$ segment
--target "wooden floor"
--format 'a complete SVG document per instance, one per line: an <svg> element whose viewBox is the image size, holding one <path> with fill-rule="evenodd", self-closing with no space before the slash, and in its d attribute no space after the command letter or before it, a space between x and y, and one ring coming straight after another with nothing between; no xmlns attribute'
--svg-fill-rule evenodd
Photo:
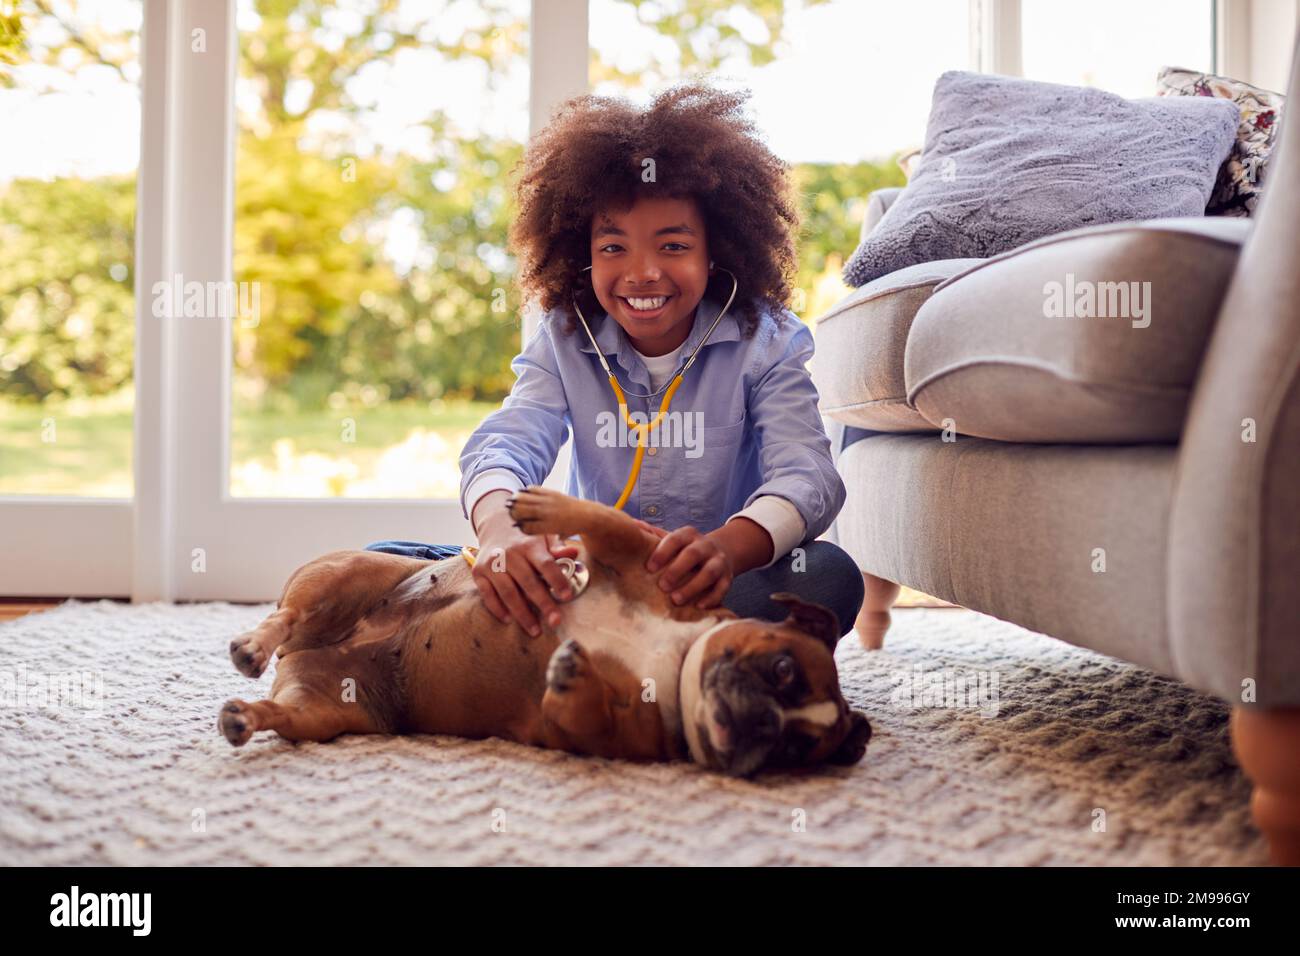
<svg viewBox="0 0 1300 956"><path fill-rule="evenodd" d="M957 606L935 597L903 586L898 597L893 606L895 608L959 608Z"/></svg>
<svg viewBox="0 0 1300 956"><path fill-rule="evenodd" d="M64 598L58 597L0 597L0 622L20 618L26 614L37 614L41 611L48 610L60 604Z"/></svg>

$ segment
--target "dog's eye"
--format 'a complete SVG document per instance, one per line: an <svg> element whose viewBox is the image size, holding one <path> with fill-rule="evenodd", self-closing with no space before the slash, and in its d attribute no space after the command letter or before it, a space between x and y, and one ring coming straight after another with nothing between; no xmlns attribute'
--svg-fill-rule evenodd
<svg viewBox="0 0 1300 956"><path fill-rule="evenodd" d="M778 686L784 686L790 683L794 679L795 673L795 666L791 658L787 656L782 656L777 659L773 666L773 676Z"/></svg>

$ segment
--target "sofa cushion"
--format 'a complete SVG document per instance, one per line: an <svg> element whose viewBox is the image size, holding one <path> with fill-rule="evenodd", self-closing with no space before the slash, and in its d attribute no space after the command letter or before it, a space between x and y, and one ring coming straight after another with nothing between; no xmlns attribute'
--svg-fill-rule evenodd
<svg viewBox="0 0 1300 956"><path fill-rule="evenodd" d="M1227 159L1220 168L1213 193L1206 210L1207 214L1243 217L1252 216L1262 192L1267 165L1275 144L1279 116L1285 98L1280 94L1229 78L1175 67L1163 67L1157 75L1158 95L1212 96L1232 100L1241 112L1236 140Z"/></svg>
<svg viewBox="0 0 1300 956"><path fill-rule="evenodd" d="M905 379L909 403L930 423L969 435L1014 442L1176 442L1180 435L1193 382L1250 221L1210 216L1103 225L1062 233L987 260L939 285L915 317L905 351Z"/></svg>
<svg viewBox="0 0 1300 956"><path fill-rule="evenodd" d="M1210 97L1156 97L1131 101L1105 91L988 74L949 71L936 81L921 162L903 193L843 267L844 283L855 288L902 267L929 260L991 256L1067 229L1105 223L1203 214L1221 165L1235 142L1240 113L1234 103Z"/></svg>
<svg viewBox="0 0 1300 956"><path fill-rule="evenodd" d="M894 272L855 290L815 322L816 350L810 365L824 414L848 425L890 432L935 431L934 427L907 404L903 368L904 349L914 315L940 282L982 261L975 258L929 262Z"/></svg>

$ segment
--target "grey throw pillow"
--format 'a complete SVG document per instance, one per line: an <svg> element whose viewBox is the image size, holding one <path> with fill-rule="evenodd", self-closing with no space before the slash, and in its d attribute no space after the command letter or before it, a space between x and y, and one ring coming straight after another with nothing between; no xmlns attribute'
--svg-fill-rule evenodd
<svg viewBox="0 0 1300 956"><path fill-rule="evenodd" d="M905 190L846 263L842 275L852 288L909 265L951 258L987 257L1071 228L1117 221L1203 215L1219 170L1235 141L1239 115L1233 102L1209 97L1158 97L1130 100L1105 91L953 70L942 75L936 83L921 161Z"/></svg>

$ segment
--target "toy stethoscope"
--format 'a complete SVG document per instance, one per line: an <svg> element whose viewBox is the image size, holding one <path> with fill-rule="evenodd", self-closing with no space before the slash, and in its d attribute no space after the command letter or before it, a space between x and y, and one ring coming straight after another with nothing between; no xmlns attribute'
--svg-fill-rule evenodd
<svg viewBox="0 0 1300 956"><path fill-rule="evenodd" d="M669 383L647 394L632 393L634 397L649 399L667 389L658 412L652 421L640 425L630 419L625 394L606 358L596 341L574 296L574 308L617 397L623 420L638 436L633 464L627 483L614 507L620 510L624 507L637 481L650 432L657 427L667 412L672 398L687 372L719 322L729 309L737 293L738 281L734 273L722 267L716 267L728 273L733 278L733 288L726 303L688 359L677 370ZM573 589L575 598L585 587L590 573L581 563L568 558L556 558ZM478 552L476 547L466 546L461 553L472 568L476 558L466 551ZM580 273L592 269L590 265L583 268ZM710 268L716 268L711 260Z"/></svg>

